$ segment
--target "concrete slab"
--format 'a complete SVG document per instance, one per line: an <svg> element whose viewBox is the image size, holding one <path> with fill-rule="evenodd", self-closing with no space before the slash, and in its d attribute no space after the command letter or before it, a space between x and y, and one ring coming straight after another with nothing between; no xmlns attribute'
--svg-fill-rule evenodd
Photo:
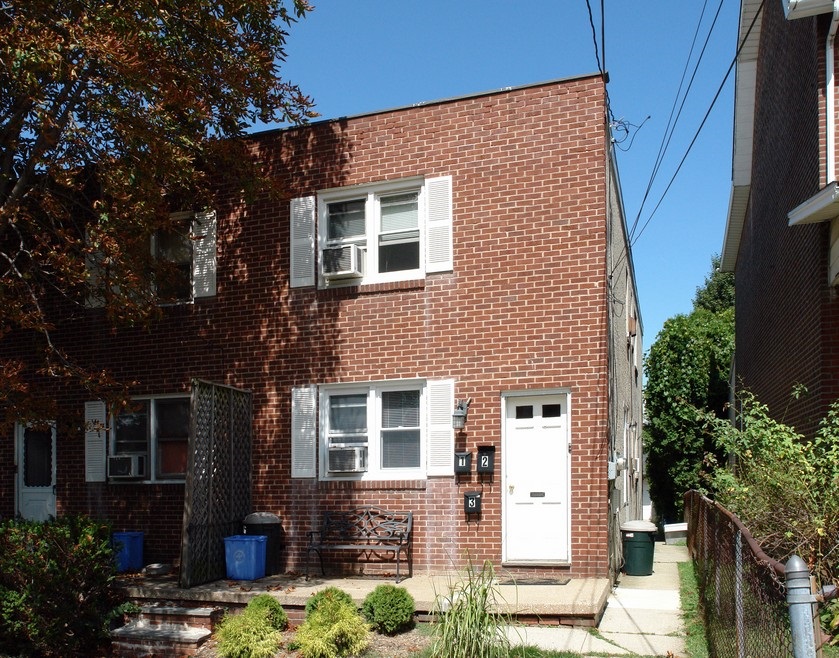
<svg viewBox="0 0 839 658"><path fill-rule="evenodd" d="M605 632L601 634L607 642L629 654L651 656L666 656L670 655L685 656L685 644L683 636L652 635L647 633L641 634L634 634L622 633L618 634ZM621 655L615 651L615 655Z"/></svg>
<svg viewBox="0 0 839 658"><path fill-rule="evenodd" d="M680 610L673 611L638 609L624 609L615 607L610 603L598 627L601 632L664 635L679 634L684 632L684 627Z"/></svg>

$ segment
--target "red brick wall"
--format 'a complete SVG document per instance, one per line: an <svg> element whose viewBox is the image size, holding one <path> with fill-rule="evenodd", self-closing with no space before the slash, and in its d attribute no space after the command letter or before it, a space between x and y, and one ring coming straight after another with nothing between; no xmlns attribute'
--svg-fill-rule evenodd
<svg viewBox="0 0 839 658"><path fill-rule="evenodd" d="M262 134L253 141L285 196L244 205L231 190L219 207L218 296L171 310L149 330L104 332L96 319L84 318L62 327L57 339L81 358L116 369L116 375L140 381L135 393L162 394L185 390L192 376L250 389L254 396L253 508L279 513L287 539L286 568L302 568L304 533L315 525L321 509L361 502L415 511L414 569L443 569L461 566L467 550L474 560L501 560L501 392L562 387L572 392L571 441L572 576L606 576L608 567L607 429L605 152L604 91L601 78L587 78ZM430 478L426 481L353 484L290 479L290 388L297 385L389 379L456 378L456 396L473 398L467 430L457 449L476 450L477 445L496 445L496 471L492 482L484 482L483 517L468 524L462 511L462 492L475 486L478 478ZM288 287L289 199L327 188L414 176L453 176L454 232L454 271L396 285L323 291ZM182 486L84 485L82 436L78 430L61 437L61 507L105 512L124 526L147 531L147 561L170 560L177 554ZM81 413L81 397L68 398Z"/></svg>
<svg viewBox="0 0 839 658"><path fill-rule="evenodd" d="M827 403L839 396L837 355L835 331L839 302L827 281L829 223L789 227L787 213L824 187L824 51L826 18L785 21L780 3L764 4L757 86L754 151L751 196L736 269L736 330L737 372L741 385L754 391L773 413L806 434L812 434ZM790 397L794 384L804 384L810 393L794 401Z"/></svg>

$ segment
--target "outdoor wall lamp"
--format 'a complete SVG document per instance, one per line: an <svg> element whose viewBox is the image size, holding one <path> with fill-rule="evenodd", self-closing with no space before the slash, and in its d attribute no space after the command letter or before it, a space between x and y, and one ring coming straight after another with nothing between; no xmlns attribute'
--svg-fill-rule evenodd
<svg viewBox="0 0 839 658"><path fill-rule="evenodd" d="M468 411L471 402L471 398L463 400L457 400L455 408L452 417L452 427L456 430L463 430L467 419Z"/></svg>

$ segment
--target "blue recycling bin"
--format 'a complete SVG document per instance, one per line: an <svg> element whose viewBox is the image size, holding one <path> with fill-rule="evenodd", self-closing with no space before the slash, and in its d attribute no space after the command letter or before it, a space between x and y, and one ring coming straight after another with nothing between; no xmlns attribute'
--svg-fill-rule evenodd
<svg viewBox="0 0 839 658"><path fill-rule="evenodd" d="M266 558L267 536L263 535L236 535L224 538L227 578L234 580L256 580L265 576Z"/></svg>
<svg viewBox="0 0 839 658"><path fill-rule="evenodd" d="M115 553L117 568L117 572L140 571L143 567L143 547L144 533L139 531L132 531L128 532L118 532L112 533L112 543Z"/></svg>

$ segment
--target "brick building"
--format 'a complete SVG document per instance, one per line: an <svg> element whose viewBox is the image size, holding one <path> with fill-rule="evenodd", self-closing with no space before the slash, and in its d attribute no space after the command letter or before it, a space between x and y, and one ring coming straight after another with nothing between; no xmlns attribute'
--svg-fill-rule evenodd
<svg viewBox="0 0 839 658"><path fill-rule="evenodd" d="M736 387L752 390L771 412L806 435L812 435L828 404L839 396L839 337L836 330L839 313L836 285L839 281L839 205L836 189L835 68L833 3L810 0L742 1L739 41L743 44L737 62L732 195L721 261L722 270L736 272ZM803 383L809 393L794 399L790 397L794 387Z"/></svg>
<svg viewBox="0 0 839 658"><path fill-rule="evenodd" d="M151 330L110 330L96 307L59 326L54 339L77 359L111 369L118 378L136 381L132 408L117 411L64 387L54 391L67 413L51 434L17 427L15 441L4 443L0 463L19 465L0 471L0 515L83 512L111 519L116 530L144 531L146 563L198 560L183 547L205 546L214 555L220 544L216 533L235 533L244 512L271 511L282 519L284 570L302 570L306 535L324 510L370 504L414 513L413 569L438 571L461 567L467 556L523 572L555 573L574 577L613 576L620 565L620 522L641 517L641 325L608 126L603 77L585 76L252 135L248 141L285 195L245 203L233 190L222 190L214 212L190 217L184 303L169 306ZM470 400L465 428L454 430L452 418L457 402ZM346 570L375 570L377 565L346 556ZM472 453L469 471L455 474L455 456ZM467 513L466 493L480 493L480 513ZM27 454L45 467L39 476L26 467ZM0 350L22 350L24 343L3 339ZM478 472L480 457L489 458L490 472Z"/></svg>

